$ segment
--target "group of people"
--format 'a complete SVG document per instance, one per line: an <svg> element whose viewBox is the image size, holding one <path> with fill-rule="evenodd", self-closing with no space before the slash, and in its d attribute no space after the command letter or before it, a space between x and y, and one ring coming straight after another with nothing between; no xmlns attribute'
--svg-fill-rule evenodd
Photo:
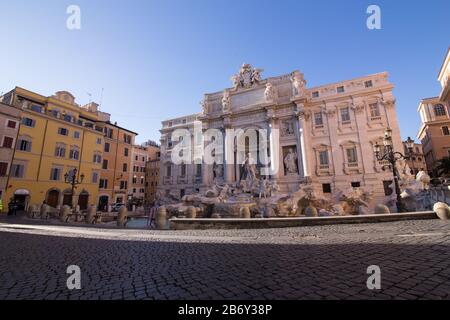
<svg viewBox="0 0 450 320"><path fill-rule="evenodd" d="M19 204L17 200L13 198L9 200L8 207L8 216L15 215L17 215L18 207L19 209ZM3 204L1 198L0 201L0 211L3 210Z"/></svg>

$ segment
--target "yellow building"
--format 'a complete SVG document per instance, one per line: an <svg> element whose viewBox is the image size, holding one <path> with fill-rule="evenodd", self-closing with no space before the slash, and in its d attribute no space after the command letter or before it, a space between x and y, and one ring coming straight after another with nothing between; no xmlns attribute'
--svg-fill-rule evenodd
<svg viewBox="0 0 450 320"><path fill-rule="evenodd" d="M109 120L109 115L95 110L90 109L90 105L82 107L75 103L75 99L69 92L61 91L50 97L46 97L21 88L18 87L1 97L3 102L11 105L21 110L21 121L6 192L6 199L16 198L25 210L32 204L40 204L44 201L52 207L63 205L71 205L72 201L83 209L98 203L98 190L102 164L104 137L103 128L97 125L97 121ZM73 198L71 192L71 185L65 182L65 174L71 175L73 169L77 169L78 180L84 175L82 183L77 186Z"/></svg>

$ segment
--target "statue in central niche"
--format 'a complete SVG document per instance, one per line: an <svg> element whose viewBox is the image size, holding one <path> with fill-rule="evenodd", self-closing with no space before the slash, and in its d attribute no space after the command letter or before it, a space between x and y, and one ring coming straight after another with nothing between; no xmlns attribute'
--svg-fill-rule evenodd
<svg viewBox="0 0 450 320"><path fill-rule="evenodd" d="M288 153L284 159L285 169L286 167L286 173L289 175L294 175L298 174L297 161L297 155L291 147L288 152Z"/></svg>
<svg viewBox="0 0 450 320"><path fill-rule="evenodd" d="M240 177L239 184L243 187L243 191L246 192L252 192L254 186L256 181L258 180L256 174L256 165L252 163L251 163L250 159L247 155L242 165L242 168L240 173Z"/></svg>

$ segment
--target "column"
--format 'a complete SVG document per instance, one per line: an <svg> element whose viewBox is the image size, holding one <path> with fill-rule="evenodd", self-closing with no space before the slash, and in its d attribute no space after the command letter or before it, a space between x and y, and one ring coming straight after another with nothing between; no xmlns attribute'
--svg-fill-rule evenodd
<svg viewBox="0 0 450 320"><path fill-rule="evenodd" d="M280 135L277 120L277 119L273 117L269 119L268 128L269 145L270 151L270 173L276 181L280 175L280 171L282 172L283 168L280 164L280 148L279 139Z"/></svg>
<svg viewBox="0 0 450 320"><path fill-rule="evenodd" d="M301 120L298 118L294 121L295 127L296 138L297 148L297 152L301 152L298 156L298 166L300 174L301 177L305 177L303 165L303 160L304 156L303 152L302 147L304 144L302 141L302 134L303 130L301 130L299 122Z"/></svg>
<svg viewBox="0 0 450 320"><path fill-rule="evenodd" d="M226 183L232 183L233 181L234 159L234 138L233 129L229 128L225 128L224 133L224 146L223 144L224 150L224 176Z"/></svg>
<svg viewBox="0 0 450 320"><path fill-rule="evenodd" d="M298 107L300 111L297 113L298 121L295 121L297 127L296 131L297 139L297 147L301 154L298 158L298 163L300 170L300 175L304 178L310 176L308 156L305 149L311 150L309 144L309 140L307 136L306 129L307 129L306 122L306 116L303 110L303 104L299 104Z"/></svg>

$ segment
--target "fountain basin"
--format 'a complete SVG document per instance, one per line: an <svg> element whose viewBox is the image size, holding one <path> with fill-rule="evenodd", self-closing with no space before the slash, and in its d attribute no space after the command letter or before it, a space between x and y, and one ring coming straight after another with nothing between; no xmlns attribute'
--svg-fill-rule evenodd
<svg viewBox="0 0 450 320"><path fill-rule="evenodd" d="M196 219L169 219L170 229L175 230L231 229L247 229L270 228L283 228L320 225L343 224L370 223L395 222L393 221L411 220L437 219L436 214L432 211L424 211L422 212L394 213L392 214L376 214L352 216L311 217L270 218L261 218L245 219L239 218L217 219L206 218Z"/></svg>

